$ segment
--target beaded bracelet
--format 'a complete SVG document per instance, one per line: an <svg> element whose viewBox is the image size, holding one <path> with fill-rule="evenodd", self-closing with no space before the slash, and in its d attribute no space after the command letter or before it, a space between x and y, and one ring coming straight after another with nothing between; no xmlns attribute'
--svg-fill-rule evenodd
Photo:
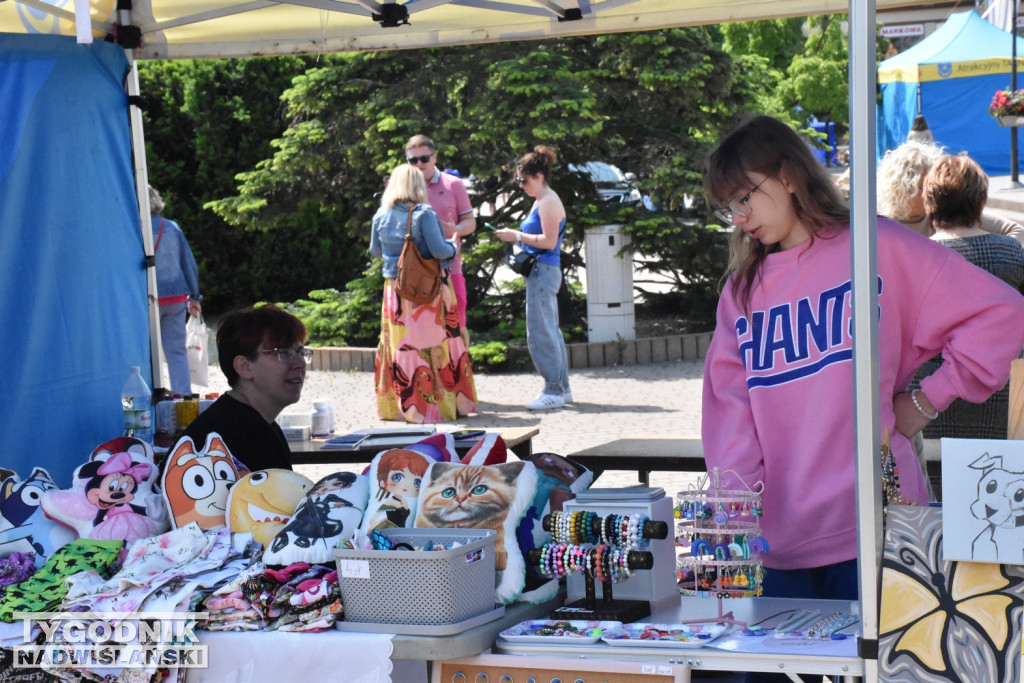
<svg viewBox="0 0 1024 683"><path fill-rule="evenodd" d="M916 389L910 393L913 404L920 414L922 416L929 420L936 420L939 416L939 411L930 414L926 411L918 400L917 395L921 390Z"/></svg>

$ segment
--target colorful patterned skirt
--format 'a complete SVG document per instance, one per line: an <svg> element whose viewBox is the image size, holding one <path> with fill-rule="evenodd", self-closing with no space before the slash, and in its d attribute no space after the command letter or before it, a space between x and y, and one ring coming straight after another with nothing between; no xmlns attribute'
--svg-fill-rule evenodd
<svg viewBox="0 0 1024 683"><path fill-rule="evenodd" d="M378 416L385 420L403 420L413 423L428 423L453 420L476 410L476 393L468 349L468 334L461 324L453 289L447 275L443 277L440 295L430 304L415 306L395 293L395 279L385 279L380 340L375 359L375 380Z"/></svg>

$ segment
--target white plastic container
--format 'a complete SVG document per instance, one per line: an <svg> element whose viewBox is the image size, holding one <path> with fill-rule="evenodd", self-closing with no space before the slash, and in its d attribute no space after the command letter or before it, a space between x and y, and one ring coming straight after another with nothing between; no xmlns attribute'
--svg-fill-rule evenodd
<svg viewBox="0 0 1024 683"><path fill-rule="evenodd" d="M148 385L141 375L140 366L131 366L129 377L122 390L122 405L124 420L124 434L152 444L154 435L151 406L152 392Z"/></svg>
<svg viewBox="0 0 1024 683"><path fill-rule="evenodd" d="M332 423L333 411L329 401L325 400L318 400L313 402L313 406L316 411L312 414L311 431L312 438L325 438L330 436L332 429Z"/></svg>

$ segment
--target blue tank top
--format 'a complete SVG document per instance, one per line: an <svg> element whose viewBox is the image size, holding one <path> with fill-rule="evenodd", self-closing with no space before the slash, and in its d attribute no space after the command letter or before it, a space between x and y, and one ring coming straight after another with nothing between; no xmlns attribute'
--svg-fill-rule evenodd
<svg viewBox="0 0 1024 683"><path fill-rule="evenodd" d="M565 220L564 216L560 222L559 229L558 240L554 248L549 250L540 249L523 243L522 248L528 252L538 255L537 262L553 265L560 265L560 250L564 232ZM534 207L521 224L520 228L523 233L538 235L543 234L542 226L538 213Z"/></svg>

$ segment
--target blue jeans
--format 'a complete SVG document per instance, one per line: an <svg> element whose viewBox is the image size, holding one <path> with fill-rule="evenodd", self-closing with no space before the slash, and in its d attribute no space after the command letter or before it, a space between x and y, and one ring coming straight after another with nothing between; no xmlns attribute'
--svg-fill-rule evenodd
<svg viewBox="0 0 1024 683"><path fill-rule="evenodd" d="M559 325L557 294L561 285L561 266L537 262L526 280L526 315L528 348L535 368L544 380L543 394L560 396L569 391L567 350Z"/></svg>
<svg viewBox="0 0 1024 683"><path fill-rule="evenodd" d="M172 392L187 395L192 393L186 346L187 302L159 305L162 348L167 362Z"/></svg>
<svg viewBox="0 0 1024 683"><path fill-rule="evenodd" d="M792 570L765 569L762 587L764 597L829 599L857 601L859 593L857 559L846 561L821 567ZM787 683L790 679L782 674L758 673L746 673L745 683Z"/></svg>

